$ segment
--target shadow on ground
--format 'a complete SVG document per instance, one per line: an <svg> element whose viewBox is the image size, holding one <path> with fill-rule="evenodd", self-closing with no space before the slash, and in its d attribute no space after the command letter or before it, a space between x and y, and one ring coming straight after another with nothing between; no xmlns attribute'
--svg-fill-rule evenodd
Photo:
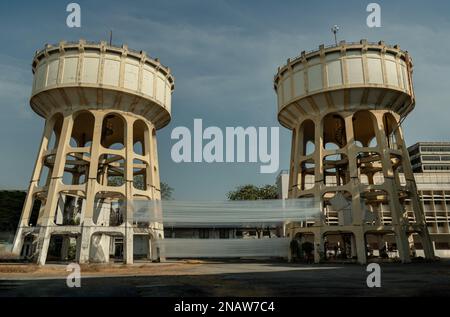
<svg viewBox="0 0 450 317"><path fill-rule="evenodd" d="M368 274L364 265L309 265L278 263L249 263L245 262L207 263L188 270L186 274L178 275L131 276L123 277L97 277L81 278L81 288L68 288L65 279L42 279L0 280L0 296L5 297L32 296L62 296L67 297L90 296L166 296L170 297L201 296L249 296L258 297L273 296L277 297L296 296L450 296L450 260L431 263L396 264L392 263L381 264L381 288L368 288L366 282Z"/></svg>

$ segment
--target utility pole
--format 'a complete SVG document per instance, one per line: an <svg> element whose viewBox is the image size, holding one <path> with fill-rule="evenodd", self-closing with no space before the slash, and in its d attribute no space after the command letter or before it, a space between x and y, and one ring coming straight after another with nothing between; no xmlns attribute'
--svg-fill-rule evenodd
<svg viewBox="0 0 450 317"><path fill-rule="evenodd" d="M337 45L338 44L337 39L337 32L339 31L339 27L338 25L334 25L331 29L331 30L334 34L335 45Z"/></svg>

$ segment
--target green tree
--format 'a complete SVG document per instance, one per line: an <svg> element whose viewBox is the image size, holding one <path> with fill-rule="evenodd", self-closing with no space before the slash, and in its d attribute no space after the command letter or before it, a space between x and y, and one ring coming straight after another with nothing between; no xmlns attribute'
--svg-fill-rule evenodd
<svg viewBox="0 0 450 317"><path fill-rule="evenodd" d="M174 189L164 182L161 182L160 185L161 195L161 199L164 200L171 200ZM144 180L144 176L142 175L135 175L133 179L133 183L134 187L138 189L143 190L145 189ZM111 186L121 186L123 183L123 177L115 176L108 178L108 184Z"/></svg>
<svg viewBox="0 0 450 317"><path fill-rule="evenodd" d="M265 185L259 188L259 195L260 199L278 199L279 197L278 189L276 185Z"/></svg>
<svg viewBox="0 0 450 317"><path fill-rule="evenodd" d="M239 186L233 191L227 192L227 198L230 200L255 200L274 199L278 199L278 191L276 185L265 185L260 187L250 184L247 185Z"/></svg>
<svg viewBox="0 0 450 317"><path fill-rule="evenodd" d="M174 189L167 184L168 183L162 182L160 183L161 195L161 199L164 200L171 200L172 198L172 194L174 190Z"/></svg>
<svg viewBox="0 0 450 317"><path fill-rule="evenodd" d="M14 232L17 228L21 214L26 195L26 191L16 191L2 190L0 193L0 231ZM31 214L30 222L34 223L37 221L37 217L40 205L35 203L33 206L33 210Z"/></svg>

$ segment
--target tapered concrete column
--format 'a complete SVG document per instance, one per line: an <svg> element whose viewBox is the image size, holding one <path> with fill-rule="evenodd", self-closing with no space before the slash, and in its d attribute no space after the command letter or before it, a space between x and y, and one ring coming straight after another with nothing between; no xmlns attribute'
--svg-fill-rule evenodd
<svg viewBox="0 0 450 317"><path fill-rule="evenodd" d="M157 200L161 200L161 188L159 170L159 163L158 156L156 131L152 125L150 131L154 131L151 134L152 143L151 141L150 156L151 154L150 160L153 166L152 171L153 190L153 195L152 199ZM153 223L152 225L156 241L163 240L164 236L163 223ZM162 262L166 261L165 255L164 244L155 243L155 257Z"/></svg>
<svg viewBox="0 0 450 317"><path fill-rule="evenodd" d="M80 261L81 245L81 235L78 235L76 238L76 248L75 261L78 261L76 262L81 263Z"/></svg>
<svg viewBox="0 0 450 317"><path fill-rule="evenodd" d="M146 238L148 238L148 246L147 255L147 259L151 261L153 258L154 251L153 250L154 246L154 242L152 238L152 235L150 235Z"/></svg>
<svg viewBox="0 0 450 317"><path fill-rule="evenodd" d="M314 233L314 262L317 263L315 264L320 263L321 258L321 254L323 254L324 250L324 244L323 235L321 231L317 231L319 232Z"/></svg>
<svg viewBox="0 0 450 317"><path fill-rule="evenodd" d="M287 257L288 263L292 263L293 258L292 253L291 247L291 243L293 239L292 237L290 241L287 250L288 248Z"/></svg>
<svg viewBox="0 0 450 317"><path fill-rule="evenodd" d="M351 250L351 255L350 253L351 258L356 257L357 257L357 252L356 239L354 234L352 234L350 238Z"/></svg>
<svg viewBox="0 0 450 317"><path fill-rule="evenodd" d="M158 237L154 242L154 247L153 251L154 251L153 259L158 260L163 263L166 259L165 254L166 256L166 252L164 243L159 243L162 239L163 241L163 237L161 238Z"/></svg>
<svg viewBox="0 0 450 317"><path fill-rule="evenodd" d="M90 162L86 186L86 207L85 207L81 217L82 219L81 223L82 227L81 232L81 238L79 238L79 251L77 255L77 261L80 263L88 263L90 258L90 251L92 235L92 230L94 227L93 214L95 201L98 185L97 181L98 165L101 148L102 123L104 118L104 113L96 111L92 111L94 118L94 123L93 134L90 153Z"/></svg>
<svg viewBox="0 0 450 317"><path fill-rule="evenodd" d="M435 250L434 243L431 239L427 228L425 227L426 229L418 233L420 237L422 245L424 252L425 258L431 260L435 259Z"/></svg>
<svg viewBox="0 0 450 317"><path fill-rule="evenodd" d="M347 148L346 155L348 159L349 163L349 169L350 178L349 182L352 201L351 202L352 220L352 224L358 226L362 225L363 219L363 215L361 210L360 189L360 183L357 166L356 158L357 154L357 150L354 142L353 119L352 114L344 116Z"/></svg>
<svg viewBox="0 0 450 317"><path fill-rule="evenodd" d="M91 245L92 231L90 226L83 226L82 230L82 234L79 238L79 251L77 255L77 262L81 264L88 263L90 259L90 249Z"/></svg>
<svg viewBox="0 0 450 317"><path fill-rule="evenodd" d="M153 185L156 190L155 195L153 199L159 200L161 199L160 186L159 163L158 158L156 131L154 128L152 133L151 154L151 160L153 163L153 170L152 168L153 176Z"/></svg>
<svg viewBox="0 0 450 317"><path fill-rule="evenodd" d="M24 240L23 233L23 229L22 227L18 227L17 231L16 229L16 234L14 240L12 249L12 253L19 255L23 247Z"/></svg>
<svg viewBox="0 0 450 317"><path fill-rule="evenodd" d="M362 264L366 264L367 262L366 240L365 235L362 229L362 227L360 230L356 230L354 231L351 239L352 243L352 249L354 245L355 250L352 250L352 251L352 256L357 256L358 263Z"/></svg>
<svg viewBox="0 0 450 317"><path fill-rule="evenodd" d="M314 157L315 169L315 183L323 183L324 179L323 166L324 148L323 133L323 117L316 121L315 122L315 134L314 132L315 138L315 151L313 157Z"/></svg>
<svg viewBox="0 0 450 317"><path fill-rule="evenodd" d="M400 226L396 226L394 230L395 230L395 235L397 247L399 253L399 257L402 263L407 263L411 262L410 252L409 247L408 238L406 233L404 229Z"/></svg>
<svg viewBox="0 0 450 317"><path fill-rule="evenodd" d="M70 244L70 237L68 236L64 236L63 239L61 253L61 260L65 261L68 257Z"/></svg>
<svg viewBox="0 0 450 317"><path fill-rule="evenodd" d="M37 244L37 263L40 265L45 265L48 252L48 249L51 237L51 232L49 227L46 226L41 228L39 234Z"/></svg>
<svg viewBox="0 0 450 317"><path fill-rule="evenodd" d="M414 238L413 234L409 234L408 237L408 241L410 253L411 258L412 258L416 255L415 251Z"/></svg>
<svg viewBox="0 0 450 317"><path fill-rule="evenodd" d="M125 151L126 155L125 160L126 160L125 167L125 182L126 204L125 228L124 245L124 262L127 264L132 264L134 252L133 253L134 240L133 219L134 211L133 194L134 188L133 181L134 183L133 168L134 155L133 144L133 127L134 119L127 117L125 120Z"/></svg>
<svg viewBox="0 0 450 317"><path fill-rule="evenodd" d="M409 152L407 150L404 140L402 130L398 129L397 133L397 137L401 145L402 155L404 159L402 166L403 170L405 176L406 184L411 194L411 200L414 214L416 220L416 224L421 228L419 234L423 248L424 252L425 258L431 260L435 258L435 254L431 239L426 222L424 210L422 205L420 201L416 183L410 162Z"/></svg>
<svg viewBox="0 0 450 317"><path fill-rule="evenodd" d="M124 237L124 263L127 264L133 264L133 239L132 228L127 228L126 233ZM131 234L130 232L131 230Z"/></svg>
<svg viewBox="0 0 450 317"><path fill-rule="evenodd" d="M300 154L304 146L302 139L303 135L300 130L300 125L296 125L296 129L293 130L292 135L292 139L291 144L292 142L291 155L291 165L289 179L289 183L288 194L292 193L290 198L297 197L299 188L299 160Z"/></svg>
<svg viewBox="0 0 450 317"><path fill-rule="evenodd" d="M54 219L60 194L59 188L62 183L63 176L66 159L67 147L69 143L72 130L73 122L72 116L66 116L64 119L59 139L54 165L48 192L46 205L42 215L39 220L40 220L39 225L43 226L43 227L38 236L38 262L41 266L45 264L49 245L51 236L51 226L55 224Z"/></svg>
<svg viewBox="0 0 450 317"><path fill-rule="evenodd" d="M54 117L46 121L44 129L35 164L33 172L27 192L24 205L23 205L21 217L19 221L19 225L14 239L12 251L15 254L20 254L23 244L24 237L23 232L24 227L28 227L34 201L34 193L39 183L40 178L42 173L44 155L48 148L48 143L50 139L52 131L56 122Z"/></svg>
<svg viewBox="0 0 450 317"><path fill-rule="evenodd" d="M377 235L376 240L377 238L377 242L379 255L381 255L381 250L382 250L384 246L383 237L382 235Z"/></svg>

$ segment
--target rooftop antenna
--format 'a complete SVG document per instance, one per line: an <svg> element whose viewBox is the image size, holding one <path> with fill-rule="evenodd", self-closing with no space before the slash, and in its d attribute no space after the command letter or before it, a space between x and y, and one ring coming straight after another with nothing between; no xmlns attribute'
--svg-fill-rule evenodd
<svg viewBox="0 0 450 317"><path fill-rule="evenodd" d="M112 46L112 30L110 30L109 45Z"/></svg>
<svg viewBox="0 0 450 317"><path fill-rule="evenodd" d="M334 34L335 45L339 44L337 42L337 32L339 31L339 27L338 25L334 25L331 29L331 30Z"/></svg>

